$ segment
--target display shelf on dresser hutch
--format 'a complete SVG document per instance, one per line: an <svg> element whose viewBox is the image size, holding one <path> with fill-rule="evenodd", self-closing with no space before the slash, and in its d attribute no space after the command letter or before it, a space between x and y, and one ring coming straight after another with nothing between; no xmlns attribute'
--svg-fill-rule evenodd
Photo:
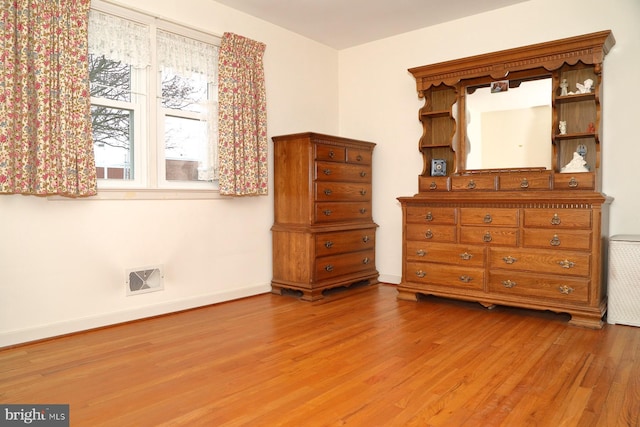
<svg viewBox="0 0 640 427"><path fill-rule="evenodd" d="M313 301L322 299L324 290L357 284L378 284L378 273L375 266L375 234L377 226L372 218L372 156L375 143L316 133L308 132L274 137L274 223L272 229L273 253L273 276L271 284L273 293L282 294L284 289L302 292L301 300Z"/></svg>
<svg viewBox="0 0 640 427"><path fill-rule="evenodd" d="M402 279L397 288L399 299L417 300L420 293L480 302L483 306L506 305L571 314L570 324L601 329L606 308L605 258L608 229L608 207L612 199L601 193L600 146L603 142L601 127L601 85L603 59L615 42L610 30L410 69L416 80L418 93L425 101L418 114L424 130L418 146L425 164L418 178L418 195L399 198L403 215L403 258ZM477 89L501 82L511 88L519 87L521 83L550 78L550 113L548 137L539 148L550 152L550 164L478 169L467 168L467 157L474 147L467 132L466 98ZM584 165L586 171L565 173L563 169L574 157L579 152L578 166ZM582 93L572 93L586 84L593 86ZM566 129L560 130L560 122L566 122ZM572 88L571 92L563 90L563 86Z"/></svg>

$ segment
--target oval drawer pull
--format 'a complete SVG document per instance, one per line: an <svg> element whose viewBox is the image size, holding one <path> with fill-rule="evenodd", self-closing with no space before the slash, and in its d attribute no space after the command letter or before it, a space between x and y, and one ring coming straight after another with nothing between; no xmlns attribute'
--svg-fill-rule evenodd
<svg viewBox="0 0 640 427"><path fill-rule="evenodd" d="M334 243L331 241L326 241L324 245L327 249L329 249L333 247Z"/></svg>
<svg viewBox="0 0 640 427"><path fill-rule="evenodd" d="M575 177L571 177L569 181L568 186L571 188L577 188L578 186L578 180L575 179Z"/></svg>
<svg viewBox="0 0 640 427"><path fill-rule="evenodd" d="M554 214L550 222L551 222L552 225L560 225L561 223L561 221L558 214L556 213L554 213Z"/></svg>
<svg viewBox="0 0 640 427"><path fill-rule="evenodd" d="M474 180L470 180L467 185L467 188L470 189L474 189L476 188L476 184Z"/></svg>
<svg viewBox="0 0 640 427"><path fill-rule="evenodd" d="M332 213L332 211L328 209L326 210L324 210L323 213L325 216L330 216Z"/></svg>
<svg viewBox="0 0 640 427"><path fill-rule="evenodd" d="M511 256L506 256L508 257L503 257L503 261L507 264L514 264L517 260L517 259Z"/></svg>
<svg viewBox="0 0 640 427"><path fill-rule="evenodd" d="M567 260L562 260L564 261L558 261L558 263L562 268L569 269L574 267L575 265L575 263L571 261Z"/></svg>
<svg viewBox="0 0 640 427"><path fill-rule="evenodd" d="M561 243L559 238L558 235L554 235L552 239L550 241L550 245L553 246L560 246Z"/></svg>
<svg viewBox="0 0 640 427"><path fill-rule="evenodd" d="M332 194L332 190L330 189L325 189L324 192L325 195L330 196Z"/></svg>
<svg viewBox="0 0 640 427"><path fill-rule="evenodd" d="M529 187L529 183L527 179L528 178L523 178L520 184L520 187L523 189L525 189Z"/></svg>
<svg viewBox="0 0 640 427"><path fill-rule="evenodd" d="M367 211L368 210L364 208L360 208L359 211L361 214L365 214Z"/></svg>
<svg viewBox="0 0 640 427"><path fill-rule="evenodd" d="M490 232L487 231L484 235L483 237L483 241L487 243L491 242L492 240L492 238Z"/></svg>
<svg viewBox="0 0 640 427"><path fill-rule="evenodd" d="M328 272L330 272L334 270L334 266L330 264L329 264L325 266L325 270Z"/></svg>
<svg viewBox="0 0 640 427"><path fill-rule="evenodd" d="M365 257L362 262L362 263L366 265L367 264L369 264L370 260L368 257Z"/></svg>
<svg viewBox="0 0 640 427"><path fill-rule="evenodd" d="M501 282L502 284L505 288L511 288L515 287L517 283L514 281L509 280L505 280Z"/></svg>
<svg viewBox="0 0 640 427"><path fill-rule="evenodd" d="M426 256L427 252L422 249L420 249L416 251L417 256L422 257Z"/></svg>
<svg viewBox="0 0 640 427"><path fill-rule="evenodd" d="M363 243L368 243L370 241L370 237L367 235L365 235L362 239Z"/></svg>
<svg viewBox="0 0 640 427"><path fill-rule="evenodd" d="M435 190L437 189L437 185L435 181L432 181L429 186L430 191L431 190Z"/></svg>
<svg viewBox="0 0 640 427"><path fill-rule="evenodd" d="M426 275L426 273L424 271L420 270L416 272L416 276L420 278L424 278Z"/></svg>
<svg viewBox="0 0 640 427"><path fill-rule="evenodd" d="M364 190L360 190L360 194L363 196L365 196L367 193L367 191L363 189Z"/></svg>
<svg viewBox="0 0 640 427"><path fill-rule="evenodd" d="M331 175L332 172L331 169L324 169L323 172L326 175Z"/></svg>
<svg viewBox="0 0 640 427"><path fill-rule="evenodd" d="M459 277L459 280L464 283L468 283L472 281L473 279L473 278L467 275L463 275Z"/></svg>
<svg viewBox="0 0 640 427"><path fill-rule="evenodd" d="M567 295L571 294L574 290L575 289L566 285L563 285L558 288L561 294L565 294Z"/></svg>
<svg viewBox="0 0 640 427"><path fill-rule="evenodd" d="M361 171L363 172L360 172L360 176L364 178L365 176L366 178L367 174L365 171Z"/></svg>
<svg viewBox="0 0 640 427"><path fill-rule="evenodd" d="M332 158L332 160L335 156L335 152L332 150L330 150L329 153L329 158Z"/></svg>
<svg viewBox="0 0 640 427"><path fill-rule="evenodd" d="M468 253L469 252L465 252L465 253L460 254L460 258L464 260L469 260L473 258L473 255Z"/></svg>
<svg viewBox="0 0 640 427"><path fill-rule="evenodd" d="M432 212L428 212L425 217L426 221L430 221L429 222L433 221L433 217Z"/></svg>
<svg viewBox="0 0 640 427"><path fill-rule="evenodd" d="M426 231L425 236L426 239L432 239L433 237L433 233L430 229Z"/></svg>
<svg viewBox="0 0 640 427"><path fill-rule="evenodd" d="M357 155L356 160L359 162L363 160L363 159L362 155Z"/></svg>
<svg viewBox="0 0 640 427"><path fill-rule="evenodd" d="M492 222L492 218L490 214L486 214L484 218L483 217L483 222L488 224Z"/></svg>

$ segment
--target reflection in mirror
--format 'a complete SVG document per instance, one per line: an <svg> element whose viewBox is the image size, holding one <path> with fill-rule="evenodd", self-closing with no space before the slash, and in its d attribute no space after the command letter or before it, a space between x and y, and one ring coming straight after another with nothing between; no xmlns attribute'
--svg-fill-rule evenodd
<svg viewBox="0 0 640 427"><path fill-rule="evenodd" d="M552 124L551 99L552 83L550 78L522 82L518 87L512 87L505 91L503 86L483 87L467 91L466 98L466 170L484 169L527 168L537 167L551 169L550 131Z"/></svg>

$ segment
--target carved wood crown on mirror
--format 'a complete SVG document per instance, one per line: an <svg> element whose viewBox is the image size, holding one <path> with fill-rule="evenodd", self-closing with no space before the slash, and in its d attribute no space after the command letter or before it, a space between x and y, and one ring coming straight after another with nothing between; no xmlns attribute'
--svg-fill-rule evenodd
<svg viewBox="0 0 640 427"><path fill-rule="evenodd" d="M403 213L403 272L398 298L416 300L419 293L477 301L488 307L499 304L570 313L572 324L600 328L606 309L606 286L603 262L608 230L608 207L613 199L601 194L600 146L603 141L601 127L601 82L604 57L616 42L610 30L409 69L416 80L418 95L426 101L418 113L423 129L419 144L424 163L419 179L419 193L412 197L400 197ZM467 134L466 97L477 88L492 85L503 91L529 81L550 78L551 119L546 121L548 128L540 149L550 151L551 166L531 167L509 165L495 169L468 169L466 161L472 147Z"/></svg>

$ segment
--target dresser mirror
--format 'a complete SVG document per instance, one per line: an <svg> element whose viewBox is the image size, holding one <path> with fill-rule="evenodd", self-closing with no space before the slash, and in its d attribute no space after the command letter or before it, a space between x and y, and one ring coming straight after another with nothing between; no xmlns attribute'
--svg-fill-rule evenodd
<svg viewBox="0 0 640 427"><path fill-rule="evenodd" d="M551 99L552 87L552 78L548 77L522 81L501 80L479 85L467 86L464 91L466 112L465 117L466 130L465 137L465 170L520 168L536 168L551 169L552 163L550 145L552 121Z"/></svg>

